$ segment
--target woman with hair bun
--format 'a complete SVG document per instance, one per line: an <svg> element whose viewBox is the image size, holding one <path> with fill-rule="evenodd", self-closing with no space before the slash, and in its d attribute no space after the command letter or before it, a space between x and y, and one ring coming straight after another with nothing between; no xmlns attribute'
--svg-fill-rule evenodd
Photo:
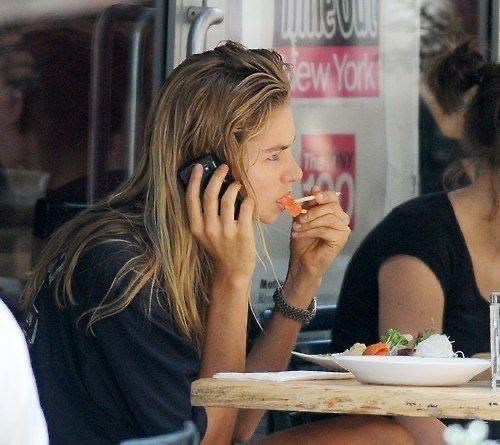
<svg viewBox="0 0 500 445"><path fill-rule="evenodd" d="M292 226L288 276L276 295L276 306L272 319L246 356L248 313L252 275L256 264L255 225L274 223L283 209L278 201L289 193L303 174L290 152L296 136L290 103L289 67L274 50L251 50L229 41L211 51L189 57L174 70L163 87L147 127L143 156L133 176L115 192L63 226L50 240L22 295L23 308L30 312L33 367L52 444L115 444L127 438L159 435L179 430L185 420L193 420L203 437L203 444L227 444L250 439L263 413L225 408L195 408L190 404L190 386L193 380L223 371L272 371L285 369L302 323L313 315L314 299L323 275L348 240L350 220L340 206L337 193L313 187L314 201ZM266 438L266 443L413 443L408 431L392 420L375 417L340 417L297 428ZM205 182L199 157L210 153L225 162ZM186 190L178 180L178 171L187 163L195 163ZM220 192L229 170L236 181L230 183L224 193ZM239 215L235 218L236 196L240 195Z"/></svg>
<svg viewBox="0 0 500 445"><path fill-rule="evenodd" d="M500 64L487 62L467 41L439 57L429 73L427 83L433 96L444 126L458 133L457 137L463 139L468 161L452 166L445 177L450 186L464 174L464 166L472 177L471 184L453 191L428 194L411 200L392 210L366 238L352 258L344 278L332 331L333 351L342 351L356 342L373 343L391 327L415 336L425 330L446 334L452 340L454 351L462 351L467 358L490 350L489 318L489 293L500 290L500 213L499 208L500 186Z"/></svg>

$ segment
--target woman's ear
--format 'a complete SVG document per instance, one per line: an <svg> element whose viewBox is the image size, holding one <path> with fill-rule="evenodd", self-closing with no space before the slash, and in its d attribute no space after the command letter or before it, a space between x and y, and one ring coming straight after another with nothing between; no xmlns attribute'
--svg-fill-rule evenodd
<svg viewBox="0 0 500 445"><path fill-rule="evenodd" d="M440 116L438 118L434 117L441 132L445 137L458 140L463 140L463 134L465 110L462 109L456 112L449 114L445 114L441 112Z"/></svg>
<svg viewBox="0 0 500 445"><path fill-rule="evenodd" d="M420 94L422 98L427 105L442 135L448 138L459 140L463 138L464 119L466 106L455 112L451 113L445 113L439 105L427 86L421 81L420 90ZM464 100L468 101L468 97L464 96Z"/></svg>

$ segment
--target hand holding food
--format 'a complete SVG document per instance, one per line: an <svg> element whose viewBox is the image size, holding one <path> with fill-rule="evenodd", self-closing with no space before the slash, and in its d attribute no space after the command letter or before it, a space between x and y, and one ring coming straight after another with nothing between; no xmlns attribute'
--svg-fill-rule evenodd
<svg viewBox="0 0 500 445"><path fill-rule="evenodd" d="M307 211L301 207L301 203L315 200L315 195L311 195L300 198L293 199L291 195L289 194L284 196L277 201L289 214L291 216L295 218L296 217L301 214L307 213ZM338 198L341 194L337 191L337 196Z"/></svg>
<svg viewBox="0 0 500 445"><path fill-rule="evenodd" d="M318 186L314 186L311 191L311 197L300 198L296 201L304 202L308 200L305 212L296 217L292 227L291 257L290 272L297 277L296 273L304 275L310 278L320 279L347 241L350 232L349 223L349 217L342 208L339 201L339 194L334 191L321 191ZM295 202L296 206L300 208L299 203ZM297 214L297 208L293 214Z"/></svg>

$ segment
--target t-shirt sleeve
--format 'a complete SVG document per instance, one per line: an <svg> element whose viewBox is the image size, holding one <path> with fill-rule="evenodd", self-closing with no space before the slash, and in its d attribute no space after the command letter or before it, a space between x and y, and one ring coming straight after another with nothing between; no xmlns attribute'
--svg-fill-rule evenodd
<svg viewBox="0 0 500 445"><path fill-rule="evenodd" d="M335 313L332 322L331 352L343 352L357 342L368 344L378 342L378 306L376 274L372 262L364 252L371 249L363 243L353 256L345 272Z"/></svg>
<svg viewBox="0 0 500 445"><path fill-rule="evenodd" d="M426 211L402 212L396 210L391 213L377 228L371 236L372 246L374 250L375 266L377 273L382 264L389 258L398 255L406 255L414 257L425 263L436 276L445 291L450 285L450 271L454 246L449 242L449 228L447 222L440 218L440 214Z"/></svg>
<svg viewBox="0 0 500 445"><path fill-rule="evenodd" d="M174 326L167 305L161 304L154 286L146 286L127 308L114 315L97 321L93 327L93 331L117 383L136 421L142 428L146 436L151 436L176 431L182 428L184 421L193 420L202 435L206 427L206 417L204 409L192 407L190 401L190 385L199 373L200 360L197 351L192 342L178 332ZM130 249L111 247L86 256L80 269L84 271L78 280L86 280L88 295L95 299L94 304L99 303L119 270L133 255ZM126 286L126 279L118 291ZM151 313L148 318L146 312Z"/></svg>

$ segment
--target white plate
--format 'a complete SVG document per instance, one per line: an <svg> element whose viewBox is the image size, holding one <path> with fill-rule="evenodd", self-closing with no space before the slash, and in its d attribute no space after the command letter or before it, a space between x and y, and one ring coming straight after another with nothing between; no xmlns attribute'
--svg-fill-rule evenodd
<svg viewBox="0 0 500 445"><path fill-rule="evenodd" d="M490 367L490 360L467 358L426 358L410 356L338 356L335 359L337 363L353 373L358 380L363 383L398 385L429 386L455 386L465 384L475 376Z"/></svg>
<svg viewBox="0 0 500 445"><path fill-rule="evenodd" d="M345 371L346 369L342 366L337 363L336 358L343 354L339 353L324 355L315 355L300 353L292 350L292 354L302 359L316 364L330 370L339 371Z"/></svg>

